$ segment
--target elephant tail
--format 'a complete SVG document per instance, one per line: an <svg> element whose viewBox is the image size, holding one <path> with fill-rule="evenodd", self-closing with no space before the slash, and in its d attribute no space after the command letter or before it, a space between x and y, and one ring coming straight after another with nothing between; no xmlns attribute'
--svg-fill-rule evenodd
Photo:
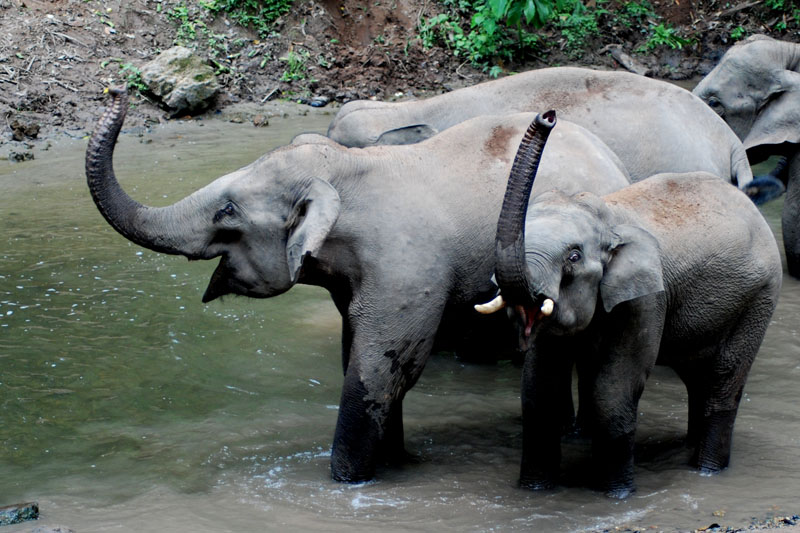
<svg viewBox="0 0 800 533"><path fill-rule="evenodd" d="M731 154L731 180L734 185L743 190L748 186L753 179L753 175L745 148L737 139Z"/></svg>

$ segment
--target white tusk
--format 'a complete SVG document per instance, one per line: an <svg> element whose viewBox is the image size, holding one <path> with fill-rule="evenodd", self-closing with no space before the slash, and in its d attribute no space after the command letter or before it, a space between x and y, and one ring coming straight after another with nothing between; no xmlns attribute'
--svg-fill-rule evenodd
<svg viewBox="0 0 800 533"><path fill-rule="evenodd" d="M503 298L502 295L498 295L491 301L484 304L476 304L474 307L476 311L482 314L491 314L496 312L505 307L506 303Z"/></svg>
<svg viewBox="0 0 800 533"><path fill-rule="evenodd" d="M552 313L554 308L554 304L553 300L548 298L543 303L540 309L541 313L545 316L550 316Z"/></svg>

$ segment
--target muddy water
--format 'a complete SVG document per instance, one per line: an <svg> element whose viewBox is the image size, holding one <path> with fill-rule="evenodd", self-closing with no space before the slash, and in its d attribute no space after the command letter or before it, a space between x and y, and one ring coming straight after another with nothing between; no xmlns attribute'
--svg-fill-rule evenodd
<svg viewBox="0 0 800 533"><path fill-rule="evenodd" d="M515 488L521 441L518 368L506 363L493 367L463 365L448 353L435 357L405 401L406 441L416 460L401 468L382 470L375 482L352 486L329 481L330 448L341 384L339 317L324 290L302 286L266 302L233 298L202 305L199 298L215 265L155 254L127 243L104 222L90 201L83 177L83 141L60 141L32 162L0 165L0 210L4 226L0 242L0 506L35 499L42 508L42 524L69 526L79 533L102 531L253 531L257 530L400 531L592 531L605 528L654 526L667 531L692 529L718 523L742 527L757 519L800 512L800 282L787 278L773 323L749 379L736 428L731 469L712 477L702 477L685 466L689 455L681 441L686 425L686 394L673 373L659 368L649 380L642 400L637 445L637 494L621 503L584 488L587 448L578 442L565 445L563 488L539 495ZM117 175L137 199L164 205L304 131L325 131L329 116L276 120L265 130L220 122L173 124L142 136L124 135L117 150ZM780 201L763 210L777 232ZM31 524L2 528L6 532L31 531Z"/></svg>

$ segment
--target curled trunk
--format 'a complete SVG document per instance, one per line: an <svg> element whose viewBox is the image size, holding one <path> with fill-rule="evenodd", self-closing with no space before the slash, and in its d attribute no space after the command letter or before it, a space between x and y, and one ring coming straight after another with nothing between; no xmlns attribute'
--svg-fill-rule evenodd
<svg viewBox="0 0 800 533"><path fill-rule="evenodd" d="M535 292L530 286L528 278L525 257L525 235L524 230L528 204L541 156L547 139L556 121L555 111L549 111L541 115L537 115L525 134L515 157L504 198L496 235L496 278L505 300L512 304L535 308L534 296Z"/></svg>
<svg viewBox="0 0 800 533"><path fill-rule="evenodd" d="M100 212L113 228L128 239L139 245L162 253L187 255L191 257L199 255L202 250L194 250L187 246L186 227L174 206L156 208L144 206L130 197L121 187L115 175L112 163L114 148L124 120L128 103L128 97L124 89L110 89L112 101L99 121L88 144L86 154L86 171L87 181L92 197Z"/></svg>

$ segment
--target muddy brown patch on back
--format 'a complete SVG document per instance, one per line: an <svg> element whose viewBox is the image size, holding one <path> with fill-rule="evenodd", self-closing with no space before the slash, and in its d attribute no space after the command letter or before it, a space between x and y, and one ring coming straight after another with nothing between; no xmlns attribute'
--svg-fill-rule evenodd
<svg viewBox="0 0 800 533"><path fill-rule="evenodd" d="M500 125L494 127L484 146L484 151L491 156L503 160L507 160L507 149L509 141L516 133L515 128Z"/></svg>

